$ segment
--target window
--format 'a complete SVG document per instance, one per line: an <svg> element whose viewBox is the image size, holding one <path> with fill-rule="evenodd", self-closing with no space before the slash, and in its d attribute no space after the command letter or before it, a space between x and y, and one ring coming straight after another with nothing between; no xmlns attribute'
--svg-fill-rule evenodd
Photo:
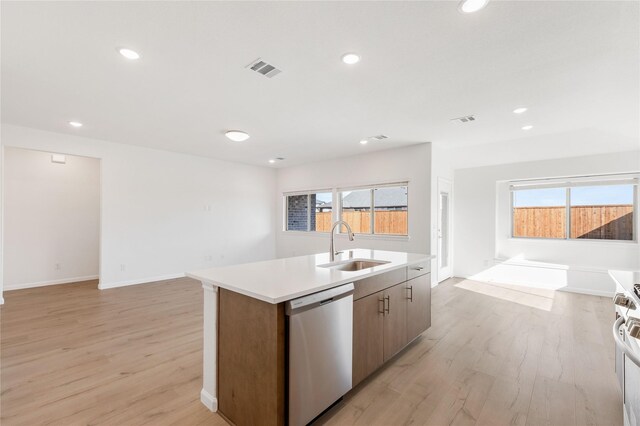
<svg viewBox="0 0 640 426"><path fill-rule="evenodd" d="M361 188L348 190L344 189L339 192L340 206L340 218L349 224L353 232L360 234L393 235L408 236L408 187L406 183L401 184ZM342 232L346 232L343 226Z"/></svg>
<svg viewBox="0 0 640 426"><path fill-rule="evenodd" d="M330 231L332 220L332 191L321 191L316 192L285 194L286 216L286 222L285 226L287 231L324 232Z"/></svg>
<svg viewBox="0 0 640 426"><path fill-rule="evenodd" d="M566 236L566 188L549 188L547 189L533 189L513 191L513 237L558 238L564 239Z"/></svg>
<svg viewBox="0 0 640 426"><path fill-rule="evenodd" d="M634 240L634 234L634 185L610 185L606 186L589 186L570 188L571 224L571 231L570 238L577 239Z"/></svg>
<svg viewBox="0 0 640 426"><path fill-rule="evenodd" d="M632 241L636 239L636 231L634 227L636 220L638 179L613 179L575 178L569 181L554 183L511 184L512 216L512 236L534 238Z"/></svg>
<svg viewBox="0 0 640 426"><path fill-rule="evenodd" d="M340 193L341 201L341 219L348 223L354 233L371 234L371 225L372 193L372 189L363 189L361 190L345 191ZM346 232L344 225L340 232Z"/></svg>

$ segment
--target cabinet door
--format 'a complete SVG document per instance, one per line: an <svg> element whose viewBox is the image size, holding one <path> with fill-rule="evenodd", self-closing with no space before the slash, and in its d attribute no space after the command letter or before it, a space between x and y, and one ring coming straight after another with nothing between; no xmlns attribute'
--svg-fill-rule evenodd
<svg viewBox="0 0 640 426"><path fill-rule="evenodd" d="M377 369L383 362L383 292L381 291L355 301L353 308L353 363L352 382L354 387L361 381Z"/></svg>
<svg viewBox="0 0 640 426"><path fill-rule="evenodd" d="M407 341L407 291L405 283L401 283L384 291L384 308L385 312L384 319L384 361L388 360L406 345Z"/></svg>
<svg viewBox="0 0 640 426"><path fill-rule="evenodd" d="M430 273L410 280L406 282L406 288L408 301L407 308L407 338L409 342L414 339L430 327L431 323L431 292Z"/></svg>

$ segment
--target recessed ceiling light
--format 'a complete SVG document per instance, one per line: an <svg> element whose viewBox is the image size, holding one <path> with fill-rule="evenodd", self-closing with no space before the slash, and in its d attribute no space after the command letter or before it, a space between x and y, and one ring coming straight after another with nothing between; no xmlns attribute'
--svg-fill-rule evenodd
<svg viewBox="0 0 640 426"><path fill-rule="evenodd" d="M119 53L126 58L130 60L136 60L140 58L140 55L136 52L130 49L124 48L119 48Z"/></svg>
<svg viewBox="0 0 640 426"><path fill-rule="evenodd" d="M360 144L365 145L369 142L368 141L367 139L362 139L361 141L360 139Z"/></svg>
<svg viewBox="0 0 640 426"><path fill-rule="evenodd" d="M458 9L463 13L472 13L480 10L488 4L489 0L464 0L459 3Z"/></svg>
<svg viewBox="0 0 640 426"><path fill-rule="evenodd" d="M522 130L526 130L524 131L532 129L534 127L531 125L526 125L522 127Z"/></svg>
<svg viewBox="0 0 640 426"><path fill-rule="evenodd" d="M69 121L68 124L73 127L78 128L83 126L84 125L80 122L76 121Z"/></svg>
<svg viewBox="0 0 640 426"><path fill-rule="evenodd" d="M513 113L517 114L521 114L527 111L527 108L525 107L519 107L515 109L514 108Z"/></svg>
<svg viewBox="0 0 640 426"><path fill-rule="evenodd" d="M250 137L248 133L242 131L236 130L228 130L230 131L225 132L225 136L229 139L236 142L241 142L246 140Z"/></svg>
<svg viewBox="0 0 640 426"><path fill-rule="evenodd" d="M269 159L268 162L272 164L276 162L276 160L274 159Z"/></svg>
<svg viewBox="0 0 640 426"><path fill-rule="evenodd" d="M347 53L342 56L342 60L345 64L349 64L350 65L358 63L360 60L360 56L354 53Z"/></svg>

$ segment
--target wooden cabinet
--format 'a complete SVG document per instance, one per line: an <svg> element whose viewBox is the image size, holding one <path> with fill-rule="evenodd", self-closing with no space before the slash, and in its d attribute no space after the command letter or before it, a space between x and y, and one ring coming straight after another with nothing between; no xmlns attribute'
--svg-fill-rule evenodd
<svg viewBox="0 0 640 426"><path fill-rule="evenodd" d="M410 280L397 283L401 277L398 273L376 276L374 280L367 279L355 283L357 298L354 302L353 317L353 382L354 387L396 354L431 325L431 293L430 276L428 266L413 269L409 272ZM403 273L407 274L407 269L402 269Z"/></svg>
<svg viewBox="0 0 640 426"><path fill-rule="evenodd" d="M401 283L385 290L384 291L384 331L383 335L384 347L384 362L392 357L404 347L408 343L407 338L407 292L405 284Z"/></svg>
<svg viewBox="0 0 640 426"><path fill-rule="evenodd" d="M354 329L353 338L353 374L352 382L354 386L375 371L384 362L383 355L383 318L383 290L355 301L353 309L353 325Z"/></svg>
<svg viewBox="0 0 640 426"><path fill-rule="evenodd" d="M411 341L417 337L431 326L431 291L430 274L426 274L410 280L406 282L406 289L408 294L407 311L407 341Z"/></svg>
<svg viewBox="0 0 640 426"><path fill-rule="evenodd" d="M235 425L285 425L285 382L286 374L285 351L285 314L284 303L271 304L220 287L218 311L218 411Z"/></svg>

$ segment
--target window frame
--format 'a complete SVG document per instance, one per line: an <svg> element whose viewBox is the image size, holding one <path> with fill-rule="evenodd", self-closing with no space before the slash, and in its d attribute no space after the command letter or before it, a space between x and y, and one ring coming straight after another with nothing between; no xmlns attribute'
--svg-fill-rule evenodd
<svg viewBox="0 0 640 426"><path fill-rule="evenodd" d="M640 194L640 179L634 173L620 176L613 175L591 176L582 176L561 180L551 179L541 180L515 181L509 182L509 202L510 210L509 214L510 238L514 239L531 240L554 241L610 243L619 244L638 244L638 234L639 218L638 209ZM633 194L632 239L628 240L612 239L582 238L571 238L571 188L579 187L600 186L615 186L618 185L631 185L633 188ZM514 214L515 210L514 201L514 193L519 190L536 189L549 189L552 188L565 188L565 233L564 238L517 236L514 235ZM522 185L523 181L527 183Z"/></svg>
<svg viewBox="0 0 640 426"><path fill-rule="evenodd" d="M361 233L357 234L359 238L369 239L392 240L410 240L411 231L409 205L409 192L410 180L404 180L375 184L344 186L346 187L336 186L329 189L325 187L321 189L286 191L282 191L282 205L283 209L282 222L282 232L292 236L296 235L300 236L307 235L327 235L329 232L310 230L305 231L288 229L288 216L289 212L287 198L288 196L305 195L309 195L317 193L332 193L332 223L341 219L342 205L342 200L341 193L345 191L368 189L373 189L386 187L407 186L407 234L373 234L375 222L371 226L372 233ZM309 229L311 223L310 218L311 209L308 209L307 216L307 229ZM346 234L341 231L342 226L337 227L337 235L342 238ZM373 212L375 202L373 194L371 198ZM373 221L373 213L371 217Z"/></svg>
<svg viewBox="0 0 640 426"><path fill-rule="evenodd" d="M335 220L342 220L343 206L343 200L342 193L348 191L356 191L369 190L370 192L370 232L368 233L353 233L361 237L372 237L398 239L406 239L410 238L409 201L409 181L404 181L400 182L395 182L379 184L366 185L343 187L336 188L336 191L334 195L338 202L338 208L336 212ZM403 186L407 188L407 234L387 234L375 233L375 190L380 188L399 187ZM341 225L338 229L338 233L343 234Z"/></svg>

